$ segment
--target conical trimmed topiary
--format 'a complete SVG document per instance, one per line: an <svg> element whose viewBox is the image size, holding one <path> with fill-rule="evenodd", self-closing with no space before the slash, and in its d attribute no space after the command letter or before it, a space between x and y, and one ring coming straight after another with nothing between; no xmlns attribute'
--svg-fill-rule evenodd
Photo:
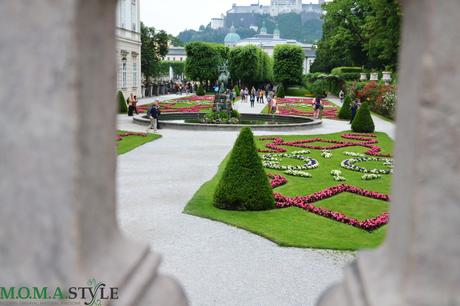
<svg viewBox="0 0 460 306"><path fill-rule="evenodd" d="M282 84L280 85L279 86L277 90L276 95L278 98L284 98L285 96L285 90L283 85Z"/></svg>
<svg viewBox="0 0 460 306"><path fill-rule="evenodd" d="M370 112L368 103L364 102L360 107L357 112L355 117L352 123L352 129L354 132L361 133L373 133L375 129L375 126Z"/></svg>
<svg viewBox="0 0 460 306"><path fill-rule="evenodd" d="M352 103L350 96L347 95L345 98L344 102L338 114L338 117L341 119L345 119L350 120L352 116L351 107L351 101Z"/></svg>
<svg viewBox="0 0 460 306"><path fill-rule="evenodd" d="M119 113L127 113L128 111L128 107L124 96L122 92L120 91L118 91L117 96L118 105L118 109Z"/></svg>
<svg viewBox="0 0 460 306"><path fill-rule="evenodd" d="M257 151L252 132L249 128L243 128L232 150L230 157L223 174L214 194L214 206L223 209L244 211L243 210L255 211L271 209L275 207L275 203L272 189Z"/></svg>
<svg viewBox="0 0 460 306"><path fill-rule="evenodd" d="M198 96L203 96L205 95L205 91L203 85L200 83L197 89L196 94Z"/></svg>

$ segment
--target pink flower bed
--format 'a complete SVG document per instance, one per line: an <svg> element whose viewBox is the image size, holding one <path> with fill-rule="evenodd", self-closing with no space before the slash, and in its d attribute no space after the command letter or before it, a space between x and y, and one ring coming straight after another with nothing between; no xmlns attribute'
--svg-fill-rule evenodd
<svg viewBox="0 0 460 306"><path fill-rule="evenodd" d="M194 96L185 97L183 98L181 97L173 99L172 101L190 102L199 101L214 101L215 96L196 96L196 95Z"/></svg>
<svg viewBox="0 0 460 306"><path fill-rule="evenodd" d="M364 230L371 231L375 230L388 223L389 215L386 211L377 217L361 221L357 219L349 217L342 213L315 206L312 203L335 196L336 195L343 192L348 192L371 198L385 201L389 201L389 197L388 195L363 189L353 186L342 184L343 185L334 186L307 196L287 197L278 193L274 193L277 208L296 207L303 209L307 211L333 220L359 228Z"/></svg>
<svg viewBox="0 0 460 306"><path fill-rule="evenodd" d="M287 179L283 176L274 174L268 174L268 176L271 180L271 184L272 188L276 188L286 184L287 183Z"/></svg>
<svg viewBox="0 0 460 306"><path fill-rule="evenodd" d="M336 140L318 138L314 138L302 140L287 142L280 138L261 138L261 140L272 140L273 142L265 145L268 150L258 150L262 153L283 153L288 150L279 146L287 146L319 150L331 150L353 146L362 146L370 149L365 153L372 156L385 157L391 157L391 154L380 154L381 148L375 145L378 142L375 134L352 134L344 134L340 137L347 139L359 140L359 142L355 142ZM308 143L312 143L317 142L331 143L331 145L317 146L319 145L308 145Z"/></svg>
<svg viewBox="0 0 460 306"><path fill-rule="evenodd" d="M146 137L146 134L142 133L127 132L123 132L125 133L118 134L115 136L115 140L117 141L121 141L124 138L130 136L139 136Z"/></svg>
<svg viewBox="0 0 460 306"><path fill-rule="evenodd" d="M302 104L313 105L313 99L309 98L277 98L278 113L281 115L285 115L306 116L311 117L314 113L313 109L310 111L306 111L300 110L288 104ZM323 117L330 119L337 119L337 107L332 103L328 101L323 101L323 104L326 108L322 112Z"/></svg>
<svg viewBox="0 0 460 306"><path fill-rule="evenodd" d="M162 113L176 112L197 113L203 110L207 110L212 108L212 104L210 102L214 102L214 96L189 96L191 97L177 98L169 101L176 102L174 103L163 103L165 102L160 103L160 109ZM145 112L151 107L151 103L147 105L137 106L138 112ZM176 103L180 103L182 102L192 102L196 104L190 106L182 107L175 107Z"/></svg>

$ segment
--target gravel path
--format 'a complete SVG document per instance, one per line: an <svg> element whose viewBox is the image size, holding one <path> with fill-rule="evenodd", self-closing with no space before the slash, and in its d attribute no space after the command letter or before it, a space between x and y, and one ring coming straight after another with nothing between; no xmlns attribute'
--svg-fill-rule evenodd
<svg viewBox="0 0 460 306"><path fill-rule="evenodd" d="M223 306L275 306L313 305L322 291L342 277L342 268L353 259L353 253L279 247L268 240L240 229L210 220L182 214L184 206L202 184L213 177L219 164L231 148L237 136L236 132L208 132L161 130L162 138L119 157L118 170L118 217L122 230L129 236L135 239L149 242L154 250L164 256L162 271L177 277L184 287L192 306L218 305ZM347 122L324 120L324 126L296 134L321 134L341 131L349 129ZM133 124L128 116L118 116L118 128L131 131L145 131L144 127ZM273 134L273 132L258 132L257 134ZM390 129L386 121L385 129Z"/></svg>

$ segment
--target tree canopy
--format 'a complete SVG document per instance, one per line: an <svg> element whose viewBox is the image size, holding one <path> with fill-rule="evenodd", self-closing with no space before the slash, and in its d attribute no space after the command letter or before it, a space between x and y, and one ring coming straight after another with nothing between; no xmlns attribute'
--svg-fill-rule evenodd
<svg viewBox="0 0 460 306"><path fill-rule="evenodd" d="M141 40L142 44L141 49L141 66L142 72L148 80L149 77L157 77L160 73L160 64L161 60L165 57L168 52L168 34L164 31L157 31L152 27L148 27L141 23Z"/></svg>
<svg viewBox="0 0 460 306"><path fill-rule="evenodd" d="M328 72L333 68L339 66L364 66L368 68L382 69L388 66L396 69L399 44L401 14L399 6L396 0L335 0L324 5L325 11L323 29L323 36L318 45L316 59L312 67L312 72Z"/></svg>
<svg viewBox="0 0 460 306"><path fill-rule="evenodd" d="M228 56L228 48L224 46L211 43L199 42L194 42L186 45L185 50L186 48L187 58L185 64L185 73L189 79L201 81L206 81L208 80L213 81L217 79L219 74L218 67Z"/></svg>
<svg viewBox="0 0 460 306"><path fill-rule="evenodd" d="M229 55L229 66L231 77L234 81L239 81L248 86L254 85L272 80L273 77L272 62L271 58L262 50L255 46L245 46L241 47L232 48Z"/></svg>
<svg viewBox="0 0 460 306"><path fill-rule="evenodd" d="M286 87L290 85L296 85L301 83L303 74L303 64L305 56L302 48L298 46L294 45L277 45L274 50L274 69L273 67L275 81L281 83Z"/></svg>

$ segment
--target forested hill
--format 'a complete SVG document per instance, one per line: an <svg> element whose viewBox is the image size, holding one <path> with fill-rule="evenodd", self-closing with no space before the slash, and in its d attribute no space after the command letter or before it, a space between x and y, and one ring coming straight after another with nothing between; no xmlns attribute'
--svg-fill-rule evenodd
<svg viewBox="0 0 460 306"><path fill-rule="evenodd" d="M250 19L260 28L265 21L268 33L272 33L278 22L282 38L293 39L306 43L312 43L321 39L322 35L322 22L321 15L312 13L302 14L291 13L280 15L276 17L272 17L268 15L253 14L249 14ZM178 35L178 39L185 43L193 41L201 41L223 43L226 35L230 30L229 27L215 30L211 29L210 25L206 26L201 26L199 30L185 30ZM234 18L235 20L225 22L228 25L234 24L237 32L242 38L253 37L257 32L253 30L239 18Z"/></svg>

